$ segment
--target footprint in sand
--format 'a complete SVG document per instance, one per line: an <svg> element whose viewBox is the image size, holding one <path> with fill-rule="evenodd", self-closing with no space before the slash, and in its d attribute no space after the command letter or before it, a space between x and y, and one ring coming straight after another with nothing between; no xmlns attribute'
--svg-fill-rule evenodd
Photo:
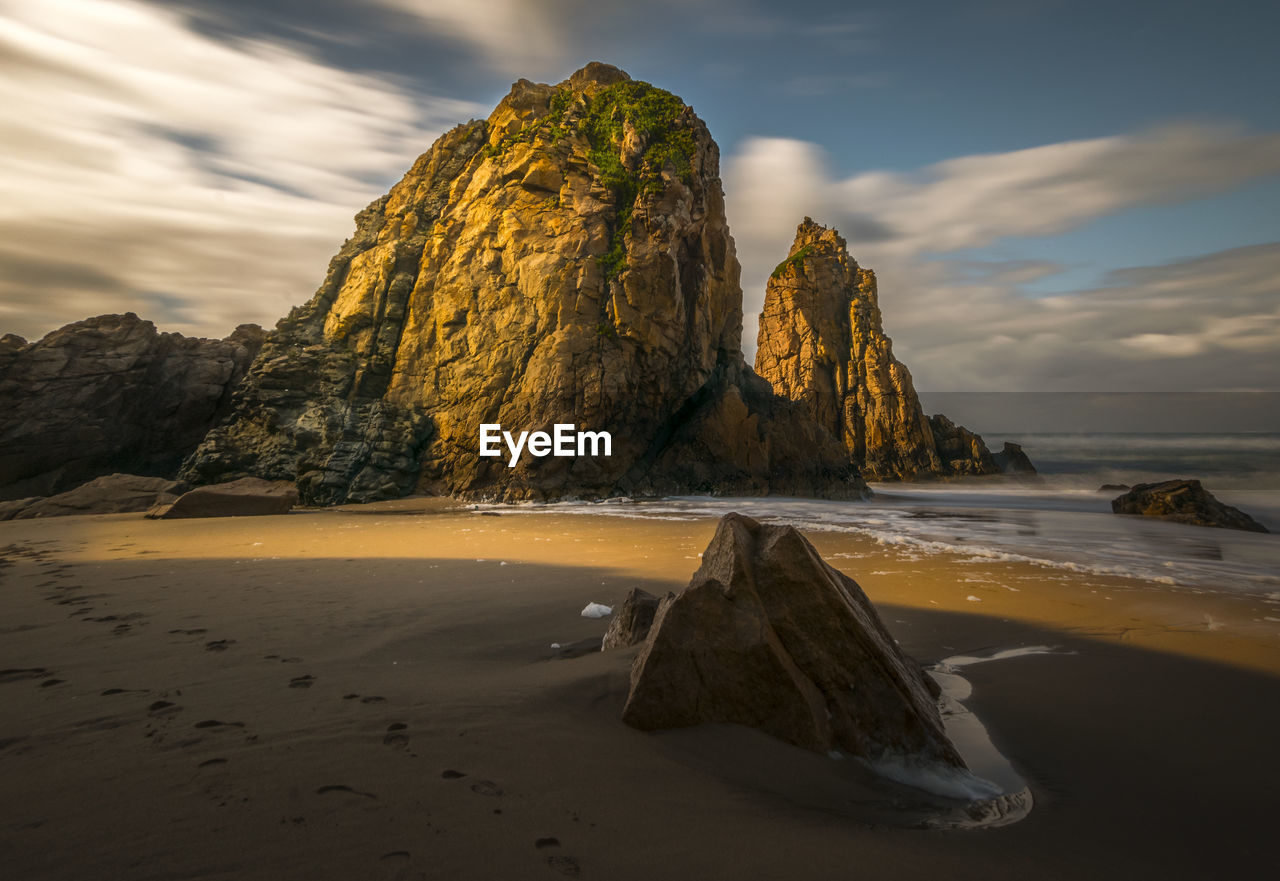
<svg viewBox="0 0 1280 881"><path fill-rule="evenodd" d="M545 837L536 839L535 844L535 849L543 849L553 847L560 848L560 843L557 837Z"/></svg>
<svg viewBox="0 0 1280 881"><path fill-rule="evenodd" d="M151 713L161 713L159 712L174 713L183 709L171 702L163 700L158 700L149 705L148 710Z"/></svg>
<svg viewBox="0 0 1280 881"><path fill-rule="evenodd" d="M201 635L206 633L208 629L200 628L194 629L173 629L167 632L172 635Z"/></svg>
<svg viewBox="0 0 1280 881"><path fill-rule="evenodd" d="M316 680L312 675L308 674L290 680L288 687L302 689L310 688Z"/></svg>
<svg viewBox="0 0 1280 881"><path fill-rule="evenodd" d="M571 877L576 877L580 875L581 869L576 859L570 856L555 855L546 858L546 864L552 869L563 875Z"/></svg>
<svg viewBox="0 0 1280 881"><path fill-rule="evenodd" d="M193 727L200 729L230 727L245 728L244 722L226 722L210 719L195 723Z"/></svg>
<svg viewBox="0 0 1280 881"><path fill-rule="evenodd" d="M213 758L200 762L197 766L198 768L202 768L225 764L229 761L225 758Z"/></svg>
<svg viewBox="0 0 1280 881"><path fill-rule="evenodd" d="M474 792L481 795L493 797L501 796L504 794L504 790L492 781L483 780L473 784L470 789Z"/></svg>
<svg viewBox="0 0 1280 881"><path fill-rule="evenodd" d="M467 776L465 773L451 769L447 769L442 772L441 777L444 779L458 779Z"/></svg>
<svg viewBox="0 0 1280 881"><path fill-rule="evenodd" d="M221 639L207 642L205 646L205 651L218 652L224 651L230 646L237 642L233 639Z"/></svg>
<svg viewBox="0 0 1280 881"><path fill-rule="evenodd" d="M347 785L335 784L320 786L316 791L317 796L330 793L346 793L360 796L375 800L379 797L373 793L357 790Z"/></svg>
<svg viewBox="0 0 1280 881"><path fill-rule="evenodd" d="M401 850L388 853L381 856L378 861L378 873L377 877L383 881L407 881L411 876L411 859L410 852ZM416 877L426 877L420 875Z"/></svg>
<svg viewBox="0 0 1280 881"><path fill-rule="evenodd" d="M35 679L45 677L50 675L50 671L45 668L12 668L0 670L0 683L4 683L29 679Z"/></svg>
<svg viewBox="0 0 1280 881"><path fill-rule="evenodd" d="M49 678L41 682L39 687L43 688L63 684L67 681L55 678Z"/></svg>
<svg viewBox="0 0 1280 881"><path fill-rule="evenodd" d="M361 698L360 697L361 703L368 704L385 702L386 698L379 696L366 696Z"/></svg>
<svg viewBox="0 0 1280 881"><path fill-rule="evenodd" d="M407 746L409 741L406 731L408 727L406 723L397 722L388 726L383 741L384 745L398 745Z"/></svg>

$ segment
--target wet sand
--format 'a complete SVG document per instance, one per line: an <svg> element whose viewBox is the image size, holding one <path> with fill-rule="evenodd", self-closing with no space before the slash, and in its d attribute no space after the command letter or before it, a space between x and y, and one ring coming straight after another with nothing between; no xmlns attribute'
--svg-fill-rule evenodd
<svg viewBox="0 0 1280 881"><path fill-rule="evenodd" d="M0 775L0 872L20 878L850 878L1203 878L1280 869L1269 840L1280 773L1271 756L1280 716L1280 628L1274 603L1010 564L963 564L943 556L911 557L846 534L810 536L828 561L859 580L907 651L924 661L1023 645L1053 645L1058 651L968 667L974 709L1035 794L1027 819L995 830L909 829L920 805L908 790L876 786L845 766L725 725L648 736L620 723L631 651L558 660L552 646L599 635L607 624L578 616L586 602L616 603L634 585L657 593L685 585L715 522L640 521L579 515L476 512L412 500L394 505L263 518L152 522L130 515L0 523Z"/></svg>

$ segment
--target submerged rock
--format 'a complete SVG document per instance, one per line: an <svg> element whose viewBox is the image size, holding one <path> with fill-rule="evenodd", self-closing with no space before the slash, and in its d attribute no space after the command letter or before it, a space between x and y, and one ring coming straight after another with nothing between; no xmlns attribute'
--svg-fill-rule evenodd
<svg viewBox="0 0 1280 881"><path fill-rule="evenodd" d="M861 497L866 488L839 442L751 376L742 357L740 270L725 217L717 147L701 119L678 97L595 62L555 86L519 80L488 118L461 125L440 137L388 194L365 208L314 297L277 324L237 394L229 420L210 433L181 471L185 479L201 484L246 475L294 481L309 504L388 499L412 491L509 500L700 492L798 493L837 498ZM526 450L517 462L478 456L480 425L497 424L514 433L550 430L560 422L612 434L611 456L535 457Z"/></svg>
<svg viewBox="0 0 1280 881"><path fill-rule="evenodd" d="M775 393L795 402L807 415L840 440L866 476L875 479L909 479L921 476L992 474L1000 470L980 437L942 418L925 416L908 369L892 355L892 342L884 332L874 272L857 265L840 234L807 218L799 226L787 259L778 265L769 279L760 320L755 372L770 383Z"/></svg>
<svg viewBox="0 0 1280 881"><path fill-rule="evenodd" d="M660 607L648 638L633 666L630 691L623 713L624 722L644 730L691 726L703 723L735 723L754 727L795 745L825 753L836 750L876 762L900 759L964 768L964 762L946 736L934 698L918 663L902 653L858 584L825 563L810 543L793 527L763 525L735 513L723 518L689 585Z"/></svg>
<svg viewBox="0 0 1280 881"><path fill-rule="evenodd" d="M1234 507L1224 504L1203 488L1199 480L1180 479L1151 484L1136 484L1126 493L1114 499L1111 504L1114 513L1140 515L1186 524L1267 533L1267 529L1247 514Z"/></svg>
<svg viewBox="0 0 1280 881"><path fill-rule="evenodd" d="M0 504L0 520L76 515L139 512L146 511L156 505L170 503L188 488L184 483L161 478L117 473L97 478L69 491L46 498L31 498L19 503Z"/></svg>
<svg viewBox="0 0 1280 881"><path fill-rule="evenodd" d="M153 324L129 313L101 316L70 324L31 344L7 334L0 345L0 499L57 494L95 477L113 472L170 476L229 408L232 392L262 343L263 331L255 325L243 325L224 340L188 338L172 333L158 333Z"/></svg>
<svg viewBox="0 0 1280 881"><path fill-rule="evenodd" d="M159 505L147 513L149 519L177 519L211 517L272 515L288 513L298 500L297 488L286 482L272 482L250 477L224 483L198 487L185 493L169 504Z"/></svg>

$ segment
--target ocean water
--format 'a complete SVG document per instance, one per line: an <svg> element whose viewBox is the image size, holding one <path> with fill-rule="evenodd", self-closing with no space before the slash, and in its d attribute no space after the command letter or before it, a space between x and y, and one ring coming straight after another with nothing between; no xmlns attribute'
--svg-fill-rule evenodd
<svg viewBox="0 0 1280 881"><path fill-rule="evenodd" d="M1280 604L1280 490L1280 435L1167 435L1039 434L1010 436L1021 443L1042 473L1039 479L981 478L951 482L873 484L874 498L859 502L782 498L683 497L637 502L626 500L537 506L536 510L627 517L695 520L736 511L766 522L788 522L808 531L853 532L907 555L958 554L962 562L1024 561L1063 571L1136 577L1175 589L1222 591L1255 596ZM1183 525L1148 518L1114 515L1109 504L1118 491L1098 492L1100 484L1146 482L1174 477L1198 477L1219 499L1250 513L1274 534L1261 534Z"/></svg>
<svg viewBox="0 0 1280 881"><path fill-rule="evenodd" d="M1054 487L1096 489L1104 483L1130 484L1186 477L1200 479L1211 492L1238 490L1280 490L1280 433L1194 434L1151 433L1146 434L1060 433L995 434L996 438L1020 442L1044 478ZM998 450L999 442L990 444Z"/></svg>

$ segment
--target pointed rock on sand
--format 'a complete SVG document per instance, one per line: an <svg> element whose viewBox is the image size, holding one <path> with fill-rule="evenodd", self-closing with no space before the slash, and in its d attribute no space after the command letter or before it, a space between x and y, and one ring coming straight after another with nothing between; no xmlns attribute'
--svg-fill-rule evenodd
<svg viewBox="0 0 1280 881"><path fill-rule="evenodd" d="M835 750L874 761L902 757L959 768L966 765L945 734L937 706L918 664L900 651L867 597L854 581L826 564L808 541L794 527L764 525L736 513L724 516L688 587L659 606L651 632L632 669L630 693L622 715L625 722L644 731L709 723L735 723L757 728L790 743L824 753Z"/></svg>

